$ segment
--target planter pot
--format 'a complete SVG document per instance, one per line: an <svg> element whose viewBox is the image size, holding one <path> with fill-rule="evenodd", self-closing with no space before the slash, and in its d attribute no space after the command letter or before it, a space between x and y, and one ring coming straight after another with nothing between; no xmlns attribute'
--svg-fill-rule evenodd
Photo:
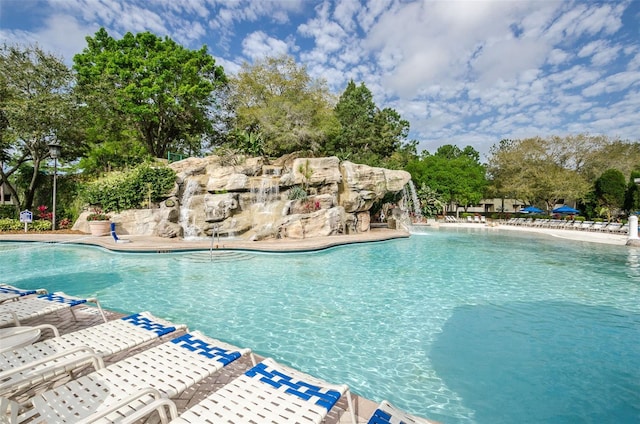
<svg viewBox="0 0 640 424"><path fill-rule="evenodd" d="M88 221L90 232L92 236L104 236L110 234L110 221Z"/></svg>

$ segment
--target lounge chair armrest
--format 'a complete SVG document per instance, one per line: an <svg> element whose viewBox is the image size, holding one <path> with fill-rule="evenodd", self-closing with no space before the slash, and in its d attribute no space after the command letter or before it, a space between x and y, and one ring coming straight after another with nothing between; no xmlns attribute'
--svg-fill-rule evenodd
<svg viewBox="0 0 640 424"><path fill-rule="evenodd" d="M17 335L25 333L27 333L34 330L34 329L45 330L51 330L53 333L55 338L60 336L58 329L54 326L50 324L40 324L40 325L21 327L23 326L16 326L16 331L11 335Z"/></svg>
<svg viewBox="0 0 640 424"><path fill-rule="evenodd" d="M11 315L13 322L16 327L21 325L19 319L17 315L14 311L2 311L1 313L0 311L0 315Z"/></svg>
<svg viewBox="0 0 640 424"><path fill-rule="evenodd" d="M75 368L80 364L88 361L92 362L95 369L99 369L104 368L104 362L102 358L96 354L94 350L88 347L81 346L64 351L54 355L50 355L42 358L5 371L0 372L0 393L26 380L26 378L15 378L22 372L31 370L32 368L47 364L52 362L50 365L30 372L28 377L29 381L44 374L64 369L65 370L69 367ZM76 357L71 357L65 361L64 358L77 353L81 354ZM60 362L52 363L57 360Z"/></svg>
<svg viewBox="0 0 640 424"><path fill-rule="evenodd" d="M95 304L99 311L103 320L105 323L108 322L108 321L100 304L97 298L87 298L87 303L91 303Z"/></svg>
<svg viewBox="0 0 640 424"><path fill-rule="evenodd" d="M77 424L86 424L93 423L104 418L110 414L119 410L127 406L133 402L141 399L147 396L152 396L154 400L131 415L118 420L119 423L133 423L155 411L159 413L163 423L167 422L167 416L165 412L165 407L168 407L171 419L177 418L177 408L173 402L168 399L163 399L159 392L155 389L151 388L142 389L136 393L121 400L103 411L97 412L77 422Z"/></svg>

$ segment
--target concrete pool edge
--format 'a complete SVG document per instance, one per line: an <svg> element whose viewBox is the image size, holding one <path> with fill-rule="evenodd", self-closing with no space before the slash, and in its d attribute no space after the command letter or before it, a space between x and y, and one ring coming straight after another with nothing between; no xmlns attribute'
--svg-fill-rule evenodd
<svg viewBox="0 0 640 424"><path fill-rule="evenodd" d="M386 229L373 229L368 232L352 235L346 235L319 237L297 240L286 239L279 240L252 241L237 239L222 239L213 242L209 239L191 241L180 239L172 239L150 236L130 236L124 235L120 237L131 241L130 243L118 243L110 236L96 236L77 234L58 234L36 233L14 234L0 234L0 242L29 242L54 243L98 246L116 252L155 253L162 253L219 250L231 250L253 252L265 252L280 253L295 252L300 253L318 251L338 246L361 243L386 241L396 239L409 237L410 233L406 231Z"/></svg>
<svg viewBox="0 0 640 424"><path fill-rule="evenodd" d="M353 244L386 241L410 237L411 233L407 231L382 228L373 228L365 233L319 237L304 239L287 239L254 241L239 239L220 239L214 242L210 239L196 240L170 239L152 236L121 235L123 239L130 240L130 243L118 243L110 236L92 236L88 234L36 233L22 233L0 234L0 242L27 242L56 243L94 246L121 253L164 253L214 250L281 253L301 253L319 251L340 246ZM419 225L415 227L425 227L436 231L440 228L445 229L466 228L490 231L495 230L526 232L583 242L618 245L625 245L627 240L625 235L578 230L516 226L494 223L485 224L467 223L434 223L426 225Z"/></svg>

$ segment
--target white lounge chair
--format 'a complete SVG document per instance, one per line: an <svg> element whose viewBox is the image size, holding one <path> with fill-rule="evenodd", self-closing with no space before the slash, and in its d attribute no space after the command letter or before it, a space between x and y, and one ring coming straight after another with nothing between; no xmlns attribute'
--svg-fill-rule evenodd
<svg viewBox="0 0 640 424"><path fill-rule="evenodd" d="M432 422L423 418L411 415L398 409L387 401L383 400L370 418L367 424L398 424L402 423L407 424L433 424Z"/></svg>
<svg viewBox="0 0 640 424"><path fill-rule="evenodd" d="M69 310L73 315L75 320L75 315L72 308L87 303L94 303L97 307L104 321L108 322L97 299L93 298L81 298L70 296L61 292L57 292L50 294L44 294L34 298L24 299L18 302L11 302L0 304L0 327L6 326L11 324L18 325L23 321L27 319L39 317L47 314L64 310Z"/></svg>
<svg viewBox="0 0 640 424"><path fill-rule="evenodd" d="M619 229L622 227L622 223L612 222L608 224L604 231L611 233L618 233Z"/></svg>
<svg viewBox="0 0 640 424"><path fill-rule="evenodd" d="M333 385L278 363L271 359L267 358L234 380L228 383L202 401L171 421L172 424L185 423L292 423L321 423L340 397L346 394L350 418L354 424L356 420L350 393L346 385ZM170 408L171 414L175 413L175 409ZM162 405L162 401L156 403Z"/></svg>
<svg viewBox="0 0 640 424"><path fill-rule="evenodd" d="M0 304L10 300L16 300L22 297L35 294L45 294L48 292L43 289L29 290L21 289L10 285L2 284L0 287Z"/></svg>
<svg viewBox="0 0 640 424"><path fill-rule="evenodd" d="M177 325L154 316L148 312L142 312L60 336L52 325L56 337L18 348L0 353L0 396L13 396L23 390L72 371L79 367L92 362L101 366L100 359L143 344L178 330L186 330L186 325ZM30 327L29 330L38 327Z"/></svg>
<svg viewBox="0 0 640 424"><path fill-rule="evenodd" d="M159 398L167 399L174 397L208 377L245 354L251 354L250 349L240 349L215 339L209 338L198 332L191 332L146 350L48 391L36 395L23 405L5 398L0 398L0 416L7 417L9 423L14 424L35 420L54 423L109 422L133 422L140 416L148 415L148 405Z"/></svg>

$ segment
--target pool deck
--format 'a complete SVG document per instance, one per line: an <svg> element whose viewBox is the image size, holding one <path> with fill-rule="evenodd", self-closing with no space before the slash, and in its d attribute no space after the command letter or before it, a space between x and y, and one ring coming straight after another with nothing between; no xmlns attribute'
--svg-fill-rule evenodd
<svg viewBox="0 0 640 424"><path fill-rule="evenodd" d="M123 235L119 238L129 242L116 243L110 235L102 236L93 236L86 234L42 233L24 233L0 234L0 242L7 241L84 244L98 246L114 251L160 253L199 250L237 250L263 252L300 252L321 250L337 246L359 243L377 242L410 237L410 232L383 228L372 228L369 232L347 235L341 235L300 239L287 239L252 241L239 238L231 239L226 238L195 240L172 239L152 236ZM617 245L627 245L628 235L582 230L545 228L495 223L482 224L476 223L436 223L426 224L429 229L448 228L467 228L482 229L487 231L498 230L528 232L558 238L587 242Z"/></svg>
<svg viewBox="0 0 640 424"><path fill-rule="evenodd" d="M204 240L185 240L178 238L163 238L155 236L132 236L127 235L119 236L122 240L128 240L129 242L117 243L110 235L104 236L93 236L86 234L41 233L4 234L0 233L0 241L10 241L85 244L99 246L113 251L163 253L178 251L205 250L215 249L222 250L236 250L270 252L299 252L320 250L347 244L384 241L400 238L405 238L410 236L409 232L376 227L369 232L351 235L341 235L300 239L286 239L255 241L222 238L217 240L208 239Z"/></svg>

